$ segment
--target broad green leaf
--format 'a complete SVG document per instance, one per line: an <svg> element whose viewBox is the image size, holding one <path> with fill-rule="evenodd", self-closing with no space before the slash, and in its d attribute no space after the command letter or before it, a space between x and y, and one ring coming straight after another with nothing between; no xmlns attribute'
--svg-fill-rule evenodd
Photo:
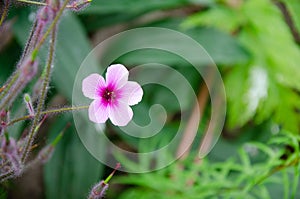
<svg viewBox="0 0 300 199"><path fill-rule="evenodd" d="M94 14L123 13L139 13L154 10L168 9L177 7L190 4L187 0L163 0L165 1L157 0L148 1L138 0L112 0L108 1L104 0L96 0L91 3L91 4L92 5L82 12L84 14Z"/></svg>
<svg viewBox="0 0 300 199"><path fill-rule="evenodd" d="M210 26L218 27L218 28L227 32L233 32L237 30L239 25L243 20L243 15L242 15L229 7L224 5L216 5L206 12L205 11L194 14L190 16L186 19L182 25L185 28L189 28L197 26L207 26L212 27ZM223 22L226 21L226 23Z"/></svg>
<svg viewBox="0 0 300 199"><path fill-rule="evenodd" d="M184 21L181 19L167 19L165 20L156 22L144 25L145 26L150 26L167 28L171 29L176 30L190 37L200 44L207 52L211 57L216 64L228 65L233 64L242 63L246 63L249 59L249 53L231 36L216 29L212 28L208 28L202 27L185 30L180 27L180 24ZM119 60L130 65L134 65L143 63L147 62L152 62L166 64L175 67L175 66L184 67L190 66L185 60L176 55L171 52L164 52L156 50L150 49L145 50L133 51L121 57ZM211 64L211 60L208 60L206 56L203 56L201 64ZM179 46L176 48L180 48L188 52L189 52L189 46ZM190 54L196 57L201 57L200 53L191 51ZM176 46L176 42L171 44Z"/></svg>
<svg viewBox="0 0 300 199"><path fill-rule="evenodd" d="M88 194L92 185L101 179L102 171L101 173L102 167L101 163L94 159L88 152L82 144L77 134L73 123L72 126L65 132L61 141L56 146L53 156L45 166L44 175L45 173L45 181L46 197L50 199L55 198L59 199L70 198L78 199L85 198ZM64 129L67 123L72 121L72 117L69 115L64 115L57 118L55 125L49 129L49 141L53 141L60 131Z"/></svg>

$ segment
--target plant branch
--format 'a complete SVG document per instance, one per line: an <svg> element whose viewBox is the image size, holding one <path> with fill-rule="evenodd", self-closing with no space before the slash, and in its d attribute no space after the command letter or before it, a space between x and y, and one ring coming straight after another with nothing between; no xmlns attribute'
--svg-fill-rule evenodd
<svg viewBox="0 0 300 199"><path fill-rule="evenodd" d="M288 9L285 3L281 2L277 0L275 0L275 3L278 7L280 11L281 11L284 18L288 26L289 27L293 37L296 43L300 44L300 33L298 31L291 14Z"/></svg>
<svg viewBox="0 0 300 199"><path fill-rule="evenodd" d="M0 182L1 182L9 178L14 175L14 171L12 170L9 171L5 173L0 175Z"/></svg>
<svg viewBox="0 0 300 199"><path fill-rule="evenodd" d="M30 4L40 6L46 6L49 4L42 2L27 0L17 0L18 2ZM70 5L67 5L66 8L71 8L74 6ZM87 1L90 2L91 2L91 0Z"/></svg>
<svg viewBox="0 0 300 199"><path fill-rule="evenodd" d="M53 57L55 48L56 30L56 22L55 25L52 29L52 36L50 41L50 45L49 54L45 70L45 76L43 80L43 86L39 97L36 114L35 114L30 132L29 131L29 136L25 145L24 149L22 153L21 160L22 163L25 163L26 159L28 155L29 149L31 146L36 133L35 130L39 122L41 114L41 112L43 108L46 96L47 90L48 85L49 85L51 73L51 66L53 62ZM45 38L45 34L44 37L42 38Z"/></svg>
<svg viewBox="0 0 300 199"><path fill-rule="evenodd" d="M58 13L56 15L53 21L50 25L46 32L44 34L40 41L35 48L32 53L32 59L34 60L36 57L38 52L42 45L45 41L48 36L55 27L59 20L63 12L67 5L70 0L66 0L63 5L60 9Z"/></svg>
<svg viewBox="0 0 300 199"><path fill-rule="evenodd" d="M17 0L18 2L30 4L34 5L43 6L47 6L47 3L34 1L28 0Z"/></svg>
<svg viewBox="0 0 300 199"><path fill-rule="evenodd" d="M43 111L41 111L40 116L51 114L61 113L62 112L73 111L77 110L88 109L89 106L79 106L75 107L67 107L56 109L49 110ZM19 118L17 118L11 121L6 125L9 126L10 126L18 122L30 119L31 119L35 116L29 115L24 116Z"/></svg>
<svg viewBox="0 0 300 199"><path fill-rule="evenodd" d="M20 60L19 63L21 63L25 60L24 59L28 54L28 52L30 48L33 37L35 33L35 30L37 26L37 19L35 19L32 29L29 36L28 40L26 44Z"/></svg>
<svg viewBox="0 0 300 199"><path fill-rule="evenodd" d="M280 165L272 169L272 170L257 181L255 182L253 186L255 186L261 183L266 179L276 173L280 171L289 167L298 165L300 162L300 157L297 158L293 161L288 164L284 165Z"/></svg>
<svg viewBox="0 0 300 199"><path fill-rule="evenodd" d="M4 20L8 12L8 10L10 2L8 1L4 1L3 0L4 4L3 12L0 19L0 27L1 27Z"/></svg>
<svg viewBox="0 0 300 199"><path fill-rule="evenodd" d="M8 92L18 78L20 73L19 71L16 71L13 75L8 81L5 85L5 87L0 96L0 100L4 99L3 98Z"/></svg>

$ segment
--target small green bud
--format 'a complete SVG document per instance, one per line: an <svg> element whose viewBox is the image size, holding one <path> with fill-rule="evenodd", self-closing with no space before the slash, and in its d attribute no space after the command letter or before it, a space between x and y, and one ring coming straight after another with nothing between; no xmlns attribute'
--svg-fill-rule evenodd
<svg viewBox="0 0 300 199"><path fill-rule="evenodd" d="M28 103L31 102L31 98L30 98L29 94L26 93L24 96L25 103L26 102Z"/></svg>

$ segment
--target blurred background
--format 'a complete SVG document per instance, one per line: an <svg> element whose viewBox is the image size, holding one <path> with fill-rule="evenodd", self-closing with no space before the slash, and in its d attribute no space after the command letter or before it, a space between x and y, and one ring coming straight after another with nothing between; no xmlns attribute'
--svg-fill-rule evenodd
<svg viewBox="0 0 300 199"><path fill-rule="evenodd" d="M106 198L200 198L300 198L298 181L299 173L298 158L296 162L289 162L289 157L295 155L299 144L294 138L289 141L290 135L297 136L299 132L300 90L300 2L295 0L136 0L93 0L90 6L78 13L66 12L60 22L52 82L47 101L47 107L58 107L70 105L72 100L72 88L77 71L85 57L97 44L115 34L137 27L165 27L185 33L202 45L216 63L224 81L227 99L227 109L226 122L221 136L214 148L204 160L197 159L201 136L207 127L210 115L210 100L203 79L183 60L170 53L148 50L130 53L119 58L117 62L124 64L130 69L137 65L151 62L162 63L172 67L182 74L189 82L198 96L198 101L203 112L195 142L187 155L166 168L154 172L142 174L133 174L118 172L111 182ZM72 124L58 145L51 160L45 165L32 167L20 178L7 182L1 186L0 198L57 198L85 198L94 184L107 176L112 170L99 162L84 148L77 134L75 128ZM177 131L181 113L178 103L170 91L161 87L153 85L144 87L144 97L142 103L135 108L134 120L141 125L147 125L150 120L148 113L150 105L160 103L167 112L167 122L159 135L148 139L135 139L123 134L121 130L108 124L106 130L110 139L123 148L138 152L151 151L167 144ZM4 24L5 28L0 30L0 86L14 70L30 31L37 7L15 1ZM51 141L68 122L73 123L72 114L67 113L48 118L42 128L37 143L42 146ZM285 150L285 155L277 159L293 167L283 171L274 166L277 148L268 142L275 137L280 137L278 149ZM164 80L174 84L186 94L185 111L189 114L193 108L192 98L171 75ZM140 166L123 157L119 157L121 164L126 167L150 167L153 162L141 159ZM17 137L27 125L28 121L14 126L9 130ZM13 115L26 112L21 98L14 105ZM103 154L108 149L103 144ZM27 89L33 86L34 82Z"/></svg>

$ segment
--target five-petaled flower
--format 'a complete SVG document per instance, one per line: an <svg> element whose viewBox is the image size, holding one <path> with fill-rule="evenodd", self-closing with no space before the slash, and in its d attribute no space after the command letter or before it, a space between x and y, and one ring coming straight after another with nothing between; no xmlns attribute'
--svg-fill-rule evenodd
<svg viewBox="0 0 300 199"><path fill-rule="evenodd" d="M108 66L106 76L106 82L101 75L95 73L90 75L83 80L82 85L82 91L84 95L89 98L94 100L89 107L89 119L96 123L104 123L109 118L114 125L119 126L123 126L127 125L133 116L133 112L130 106L139 103L141 100L143 95L143 91L140 85L136 82L128 81L128 77L129 73L127 69L121 64L117 64Z"/></svg>

